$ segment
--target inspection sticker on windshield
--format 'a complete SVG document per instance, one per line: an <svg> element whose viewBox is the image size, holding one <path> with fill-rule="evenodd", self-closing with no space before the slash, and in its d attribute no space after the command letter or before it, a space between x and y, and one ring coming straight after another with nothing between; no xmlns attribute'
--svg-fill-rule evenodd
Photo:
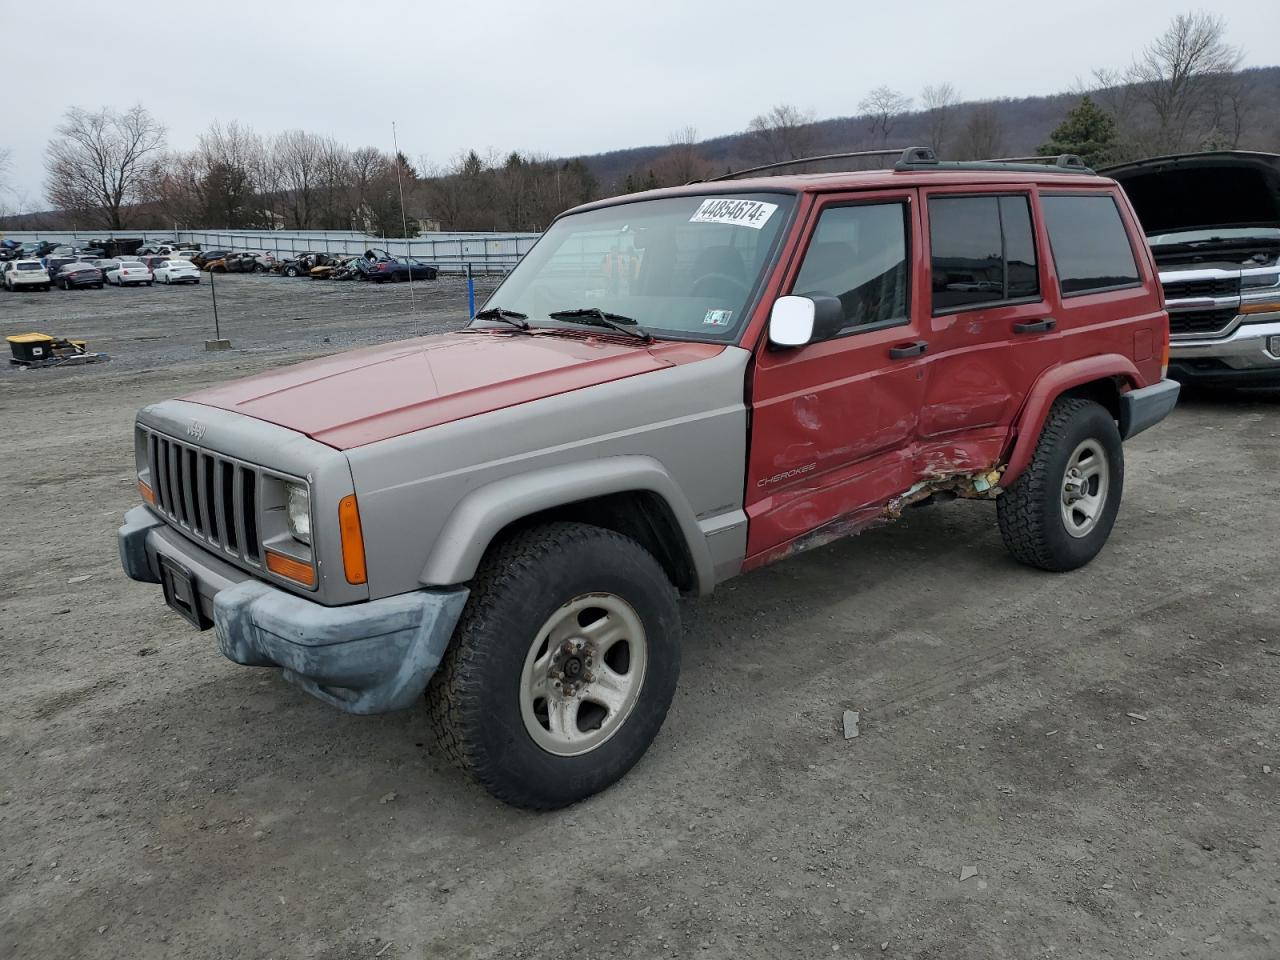
<svg viewBox="0 0 1280 960"><path fill-rule="evenodd" d="M777 204L757 201L728 198L710 198L705 200L690 219L691 223L711 223L746 226L757 230L763 228L778 208Z"/></svg>
<svg viewBox="0 0 1280 960"><path fill-rule="evenodd" d="M704 325L717 326L729 326L733 314L732 310L719 309L706 311L703 321Z"/></svg>

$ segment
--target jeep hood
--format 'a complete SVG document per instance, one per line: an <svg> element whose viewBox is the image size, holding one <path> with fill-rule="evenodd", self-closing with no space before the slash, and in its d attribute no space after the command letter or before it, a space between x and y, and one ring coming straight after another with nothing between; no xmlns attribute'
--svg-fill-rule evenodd
<svg viewBox="0 0 1280 960"><path fill-rule="evenodd" d="M560 331L555 334L486 332L444 334L361 349L287 367L201 391L182 398L290 428L338 449L347 449L545 397L713 357L723 351L723 345L679 342L631 343L608 337Z"/></svg>
<svg viewBox="0 0 1280 960"><path fill-rule="evenodd" d="M1280 155L1239 151L1222 151L1161 157L1103 168L1097 172L1116 179L1127 193L1148 236L1184 231L1236 227L1280 227Z"/></svg>

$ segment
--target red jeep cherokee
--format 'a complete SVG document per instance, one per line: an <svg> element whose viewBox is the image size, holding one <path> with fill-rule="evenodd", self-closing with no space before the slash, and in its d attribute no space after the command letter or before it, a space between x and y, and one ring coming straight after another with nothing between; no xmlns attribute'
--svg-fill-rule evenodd
<svg viewBox="0 0 1280 960"><path fill-rule="evenodd" d="M132 510L120 532L122 562L133 578L162 583L169 603L200 627L214 625L222 651L238 663L281 667L286 680L342 709L363 714L412 705L426 688L432 720L445 747L497 797L534 808L564 805L609 785L635 763L662 725L679 671L679 593L706 593L731 576L886 520L935 495L993 499L1004 543L1018 560L1047 570L1072 570L1096 556L1112 530L1123 488L1122 440L1160 421L1176 403L1178 386L1164 377L1169 327L1154 263L1119 186L1061 157L1052 165L937 162L927 150L910 150L889 170L701 183L590 204L560 216L465 330L323 358L143 409L136 434L138 477L147 506Z"/></svg>

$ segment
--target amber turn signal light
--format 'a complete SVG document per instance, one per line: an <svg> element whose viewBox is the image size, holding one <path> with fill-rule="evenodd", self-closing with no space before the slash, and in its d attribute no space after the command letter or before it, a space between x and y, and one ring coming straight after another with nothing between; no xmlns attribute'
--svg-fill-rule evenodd
<svg viewBox="0 0 1280 960"><path fill-rule="evenodd" d="M315 569L312 565L273 551L267 550L266 555L266 565L268 570L277 575L294 581L308 587L314 586L316 581Z"/></svg>
<svg viewBox="0 0 1280 960"><path fill-rule="evenodd" d="M350 584L366 584L367 574L361 524L357 502L355 495L348 495L341 500L339 506L339 520L345 576Z"/></svg>
<svg viewBox="0 0 1280 960"><path fill-rule="evenodd" d="M137 485L140 494L144 501L149 504L154 506L156 503L156 498L153 489L143 481L139 480Z"/></svg>
<svg viewBox="0 0 1280 960"><path fill-rule="evenodd" d="M1275 312L1280 311L1280 301L1262 301L1264 302L1245 303L1241 308L1241 314L1254 314Z"/></svg>

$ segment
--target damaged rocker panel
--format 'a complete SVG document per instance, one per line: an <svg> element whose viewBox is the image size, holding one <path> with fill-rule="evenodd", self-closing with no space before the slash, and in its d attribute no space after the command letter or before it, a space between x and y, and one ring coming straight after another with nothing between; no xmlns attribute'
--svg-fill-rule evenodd
<svg viewBox="0 0 1280 960"><path fill-rule="evenodd" d="M751 569L772 563L897 520L907 508L926 504L936 496L942 495L948 498L995 500L1004 490L999 484L1007 464L1001 464L981 471L935 476L919 481L907 490L882 504L865 506L836 518L811 531L748 560L743 569Z"/></svg>

